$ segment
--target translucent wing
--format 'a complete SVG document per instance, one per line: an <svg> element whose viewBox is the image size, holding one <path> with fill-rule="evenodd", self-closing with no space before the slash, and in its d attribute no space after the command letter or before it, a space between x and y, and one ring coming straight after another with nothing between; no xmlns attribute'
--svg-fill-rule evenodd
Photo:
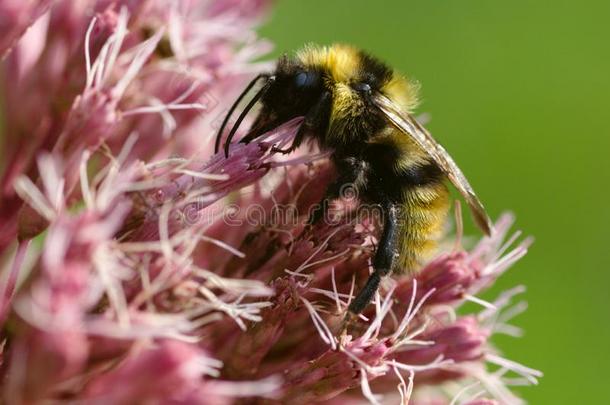
<svg viewBox="0 0 610 405"><path fill-rule="evenodd" d="M391 122L400 130L410 137L424 150L428 153L465 199L479 228L487 235L491 234L493 227L492 223L483 206L466 178L455 162L442 146L435 140L429 132L412 117L407 113L402 111L399 107L383 94L378 94L374 96L374 102Z"/></svg>

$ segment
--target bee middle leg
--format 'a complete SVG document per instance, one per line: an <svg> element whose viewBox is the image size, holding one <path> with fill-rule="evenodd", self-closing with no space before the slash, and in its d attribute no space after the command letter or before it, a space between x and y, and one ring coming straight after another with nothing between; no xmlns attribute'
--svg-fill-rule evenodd
<svg viewBox="0 0 610 405"><path fill-rule="evenodd" d="M359 193L357 184L361 178L365 177L368 167L366 162L362 160L354 158L346 158L335 162L337 168L338 178L328 185L324 196L318 205L311 210L307 224L311 226L320 221L327 213L330 202L341 197L342 191L349 189ZM358 194L352 197L358 198Z"/></svg>
<svg viewBox="0 0 610 405"><path fill-rule="evenodd" d="M325 217L328 211L328 208L331 201L339 197L340 190L342 186L343 182L342 180L336 180L331 183L327 188L323 198L320 202L311 209L307 223L308 226L313 226Z"/></svg>
<svg viewBox="0 0 610 405"><path fill-rule="evenodd" d="M373 261L373 272L369 277L365 285L350 304L348 309L350 314L346 318L352 318L363 311L363 310L369 303L378 289L382 278L391 273L399 257L399 248L400 238L403 237L400 224L399 208L397 204L390 203L384 205L384 224L382 234Z"/></svg>

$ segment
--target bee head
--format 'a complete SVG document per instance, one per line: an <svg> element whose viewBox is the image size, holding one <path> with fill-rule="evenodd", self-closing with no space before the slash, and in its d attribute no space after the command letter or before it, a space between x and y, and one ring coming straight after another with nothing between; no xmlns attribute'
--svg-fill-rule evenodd
<svg viewBox="0 0 610 405"><path fill-rule="evenodd" d="M266 132L294 118L301 116L305 117L306 135L315 135L322 144L333 148L352 147L363 142L385 124L385 120L373 101L375 93L382 92L407 111L416 103L416 88L377 59L351 46L338 44L327 47L311 45L304 47L294 58L285 56L279 60L274 73L258 75L244 91L225 118L216 139L216 150L218 150L223 130L230 116L243 96L250 91L259 79L266 79L263 85L243 111L227 138L225 152L228 156L228 146L239 125L251 108L260 101L261 108L256 119L242 142L249 142Z"/></svg>
<svg viewBox="0 0 610 405"><path fill-rule="evenodd" d="M278 63L276 70L268 82L261 98L262 107L250 131L252 133L261 134L293 118L307 115L326 90L323 72L319 69L300 64L284 56Z"/></svg>
<svg viewBox="0 0 610 405"><path fill-rule="evenodd" d="M348 120L351 128L358 123L360 117L368 118L369 112L372 106L372 95L386 83L391 72L386 66L353 47L345 45L335 45L331 47L320 47L309 45L302 50L293 58L283 56L278 62L277 67L261 98L262 108L247 138L251 139L290 119L301 116L307 117L310 133L318 137L324 143L332 146L333 142L328 142L326 135L329 127L344 130L353 130L344 126ZM362 121L365 126L367 121Z"/></svg>

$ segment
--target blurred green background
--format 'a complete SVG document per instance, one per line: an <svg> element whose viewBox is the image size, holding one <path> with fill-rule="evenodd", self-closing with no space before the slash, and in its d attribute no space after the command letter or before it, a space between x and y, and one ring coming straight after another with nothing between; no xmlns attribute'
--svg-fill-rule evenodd
<svg viewBox="0 0 610 405"><path fill-rule="evenodd" d="M368 50L422 84L422 105L418 111L431 113L430 130L456 158L494 218L507 208L517 214L517 227L537 238L528 255L502 278L494 291L525 283L530 309L513 322L527 330L523 339L503 338L495 340L508 358L545 371L539 386L519 390L532 404L610 404L610 389L607 385L610 365L610 259L607 235L610 223L609 202L610 101L610 2L602 0L540 2L519 0L505 2L484 0L442 1L284 0L277 3L270 22L260 31L276 43L276 55L294 50L307 42L326 44L345 41Z"/></svg>

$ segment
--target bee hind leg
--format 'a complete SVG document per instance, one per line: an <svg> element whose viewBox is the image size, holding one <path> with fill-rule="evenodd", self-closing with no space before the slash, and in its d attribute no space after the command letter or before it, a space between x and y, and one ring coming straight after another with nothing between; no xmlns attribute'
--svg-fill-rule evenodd
<svg viewBox="0 0 610 405"><path fill-rule="evenodd" d="M384 213L385 219L382 233L378 247L373 260L373 265L374 271L369 277L365 285L350 304L348 309L349 311L346 317L352 318L357 314L361 313L371 300L378 289L382 278L390 273L395 266L399 256L399 243L402 236L399 218L399 207L395 204L387 204Z"/></svg>

